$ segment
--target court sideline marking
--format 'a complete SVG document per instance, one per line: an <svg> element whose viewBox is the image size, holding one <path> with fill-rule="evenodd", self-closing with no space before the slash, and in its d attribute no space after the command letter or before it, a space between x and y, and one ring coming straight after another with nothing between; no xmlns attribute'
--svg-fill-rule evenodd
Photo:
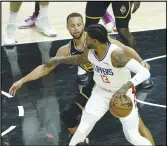
<svg viewBox="0 0 167 146"><path fill-rule="evenodd" d="M138 104L139 103L148 105L153 106L159 107L166 108L166 105L155 104L153 103L147 102L137 99ZM164 58L167 56L165 55L160 55L162 56L152 57L154 58L145 59L146 62L152 61L158 59Z"/></svg>
<svg viewBox="0 0 167 146"><path fill-rule="evenodd" d="M166 108L166 105L155 104L153 103L147 102L137 99L138 104L139 103L148 105L153 106L159 107ZM1 133L1 136L3 136L10 132L11 131L17 127L15 126L10 126L8 129ZM165 55L160 55L162 56L152 57L154 58L145 59L146 62L152 61L158 59L164 58L167 56ZM23 106L18 106L19 114L18 116L24 116L24 110ZM10 98L14 97L9 94L9 93L2 91L1 92L1 93L9 98Z"/></svg>
<svg viewBox="0 0 167 146"><path fill-rule="evenodd" d="M59 41L71 39L73 38L69 37L64 37L62 38L56 38L45 40L31 41L23 42L19 42L15 44L17 45L24 44L37 43L44 42L48 42L53 41L51 42L55 41ZM158 30L167 29L164 27L156 27L158 28L145 29L133 30L130 32L140 32L147 31ZM119 33L117 32L111 32L113 33L108 33L108 35L114 34L114 35ZM2 40L1 46L5 46L4 45Z"/></svg>
<svg viewBox="0 0 167 146"><path fill-rule="evenodd" d="M2 137L17 127L15 126L11 126L3 132L1 133L1 137ZM23 117L24 115L24 110L23 106L17 106L19 112L18 115L19 117ZM8 97L8 98L12 98L13 96L12 97L9 93L2 91L1 90L1 94L2 94Z"/></svg>

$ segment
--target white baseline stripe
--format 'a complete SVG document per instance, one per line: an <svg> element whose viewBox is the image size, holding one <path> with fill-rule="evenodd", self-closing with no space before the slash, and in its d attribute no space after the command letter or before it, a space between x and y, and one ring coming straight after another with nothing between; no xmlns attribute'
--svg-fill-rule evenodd
<svg viewBox="0 0 167 146"><path fill-rule="evenodd" d="M151 106L155 106L165 108L167 107L165 105L155 104L143 101L137 99L137 102L143 104L150 105Z"/></svg>
<svg viewBox="0 0 167 146"><path fill-rule="evenodd" d="M38 40L24 42L16 43L16 45L23 44L35 43L44 42L53 41L51 42L56 41L60 41L68 39L72 39L72 37L65 37L63 38L58 38L47 40L40 40L36 41ZM130 32L135 32L148 31L154 30L167 29L164 27L159 27L155 28L147 29L141 29L132 31ZM109 35L114 34L119 34L116 32L111 32L113 33L109 33ZM2 42L1 46L5 45L3 43Z"/></svg>
<svg viewBox="0 0 167 146"><path fill-rule="evenodd" d="M24 110L23 106L17 106L18 108L19 113L18 116L24 116Z"/></svg>
<svg viewBox="0 0 167 146"><path fill-rule="evenodd" d="M155 106L159 107L166 108L166 105L163 105L151 103L139 100L138 98L137 101L137 102L143 104L150 105L151 106ZM158 59L164 58L167 56L165 55L161 55L163 56L152 57L154 58L145 59L146 62L152 61Z"/></svg>
<svg viewBox="0 0 167 146"><path fill-rule="evenodd" d="M14 97L9 94L9 93L2 91L1 92L1 93L9 98L10 98Z"/></svg>
<svg viewBox="0 0 167 146"><path fill-rule="evenodd" d="M165 55L161 55L163 56L152 57L154 58L145 59L146 62L152 61L157 59L164 58L167 56Z"/></svg>
<svg viewBox="0 0 167 146"><path fill-rule="evenodd" d="M23 106L18 106L19 114L18 116L24 116L24 110Z"/></svg>
<svg viewBox="0 0 167 146"><path fill-rule="evenodd" d="M1 136L3 136L10 132L11 131L15 128L17 127L15 126L10 126L8 129L1 133Z"/></svg>

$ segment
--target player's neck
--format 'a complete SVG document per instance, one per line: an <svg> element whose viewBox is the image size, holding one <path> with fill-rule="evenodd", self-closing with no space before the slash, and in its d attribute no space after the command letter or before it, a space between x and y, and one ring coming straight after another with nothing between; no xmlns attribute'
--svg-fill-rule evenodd
<svg viewBox="0 0 167 146"><path fill-rule="evenodd" d="M73 39L74 42L76 47L78 48L82 48L84 45L85 37L84 32L81 37L78 39Z"/></svg>
<svg viewBox="0 0 167 146"><path fill-rule="evenodd" d="M99 44L101 45L97 45L96 49L95 47L95 52L96 56L100 59L103 58L106 53L108 45L106 44Z"/></svg>

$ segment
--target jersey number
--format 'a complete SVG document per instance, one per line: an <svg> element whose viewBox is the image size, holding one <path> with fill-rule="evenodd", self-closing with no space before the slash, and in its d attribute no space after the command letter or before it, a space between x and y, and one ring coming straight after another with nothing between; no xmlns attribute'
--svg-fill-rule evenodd
<svg viewBox="0 0 167 146"><path fill-rule="evenodd" d="M110 81L109 81L107 76L103 75L100 75L104 83L109 83L110 85Z"/></svg>

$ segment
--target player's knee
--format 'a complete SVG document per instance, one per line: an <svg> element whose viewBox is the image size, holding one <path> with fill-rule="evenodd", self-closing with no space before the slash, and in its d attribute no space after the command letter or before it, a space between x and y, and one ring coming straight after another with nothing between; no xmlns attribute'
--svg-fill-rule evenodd
<svg viewBox="0 0 167 146"><path fill-rule="evenodd" d="M72 116L69 112L68 110L64 110L60 115L61 118L64 123L65 123L68 128L72 128L77 126L78 125L78 121L77 121L76 117Z"/></svg>
<svg viewBox="0 0 167 146"><path fill-rule="evenodd" d="M130 30L129 32L129 28L117 28L117 30L120 36L126 38L126 37L130 37L131 35Z"/></svg>
<svg viewBox="0 0 167 146"><path fill-rule="evenodd" d="M138 134L140 133L135 130L129 130L126 132L124 131L125 136L128 142L129 141L131 144L136 145L137 140L141 138L139 137L142 135Z"/></svg>
<svg viewBox="0 0 167 146"><path fill-rule="evenodd" d="M117 30L119 34L123 41L123 43L124 41L126 45L130 44L127 42L130 42L134 40L133 36L129 30L129 28L118 28Z"/></svg>
<svg viewBox="0 0 167 146"><path fill-rule="evenodd" d="M88 113L89 112L84 111L82 116L80 124L78 128L78 130L80 133L84 133L89 134L89 133L93 128L96 123L99 119L100 118L98 118L92 114Z"/></svg>
<svg viewBox="0 0 167 146"><path fill-rule="evenodd" d="M130 130L132 131L128 131L125 135L126 138L131 144L136 145L151 145L150 141L147 139L141 136L139 132L137 131L139 130Z"/></svg>
<svg viewBox="0 0 167 146"><path fill-rule="evenodd" d="M82 120L89 123L95 124L99 119L98 117L92 114L85 111L83 111L83 114L81 120Z"/></svg>

